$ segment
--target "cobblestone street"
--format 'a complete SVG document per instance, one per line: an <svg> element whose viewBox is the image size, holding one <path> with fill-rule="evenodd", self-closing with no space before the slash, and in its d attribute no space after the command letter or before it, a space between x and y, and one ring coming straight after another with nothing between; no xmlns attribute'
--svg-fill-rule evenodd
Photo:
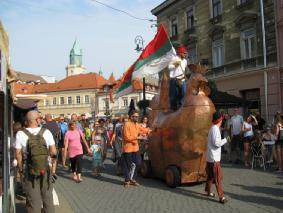
<svg viewBox="0 0 283 213"><path fill-rule="evenodd" d="M174 189L168 188L162 180L138 178L138 182L142 185L138 187L131 187L126 189L122 186L123 178L115 175L115 168L111 160L106 160L106 168L99 179L95 179L91 173L91 162L85 158L83 174L84 181L79 184L72 181L70 173L59 168L59 178L56 183L55 188L59 195L59 201L62 196L67 203L74 212L93 212L122 213L139 212L143 213L148 212L216 212L282 212L283 208L283 174L265 172L259 169L255 170L245 169L239 166L232 166L228 164L223 164L224 182L224 190L229 200L225 205L219 204L217 198L209 198L203 195L204 191L204 184L199 184L191 186L184 186ZM69 212L71 211L60 208L60 212Z"/></svg>

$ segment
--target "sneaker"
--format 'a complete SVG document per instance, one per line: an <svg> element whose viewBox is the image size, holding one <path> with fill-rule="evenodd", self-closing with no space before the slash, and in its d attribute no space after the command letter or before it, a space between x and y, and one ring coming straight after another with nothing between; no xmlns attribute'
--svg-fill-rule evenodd
<svg viewBox="0 0 283 213"><path fill-rule="evenodd" d="M137 186L141 185L134 180L130 180L130 185Z"/></svg>
<svg viewBox="0 0 283 213"><path fill-rule="evenodd" d="M227 202L228 200L224 197L223 197L219 199L219 203L222 203L223 204Z"/></svg>

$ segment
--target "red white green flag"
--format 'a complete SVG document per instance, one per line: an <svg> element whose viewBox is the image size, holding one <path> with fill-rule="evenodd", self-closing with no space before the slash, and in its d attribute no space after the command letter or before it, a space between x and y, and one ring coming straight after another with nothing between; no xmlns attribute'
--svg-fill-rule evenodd
<svg viewBox="0 0 283 213"><path fill-rule="evenodd" d="M132 91L132 81L135 79L141 79L148 76L156 74L161 71L168 66L170 62L176 55L175 50L169 38L163 25L160 25L157 33L154 38L145 48L135 63L131 65L124 75L121 80L120 85L117 91L116 97L119 97L129 93Z"/></svg>

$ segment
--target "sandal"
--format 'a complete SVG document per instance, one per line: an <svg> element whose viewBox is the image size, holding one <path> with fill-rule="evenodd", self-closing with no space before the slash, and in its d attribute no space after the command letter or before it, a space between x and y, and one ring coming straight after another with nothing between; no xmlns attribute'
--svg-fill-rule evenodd
<svg viewBox="0 0 283 213"><path fill-rule="evenodd" d="M134 180L130 180L130 185L137 186L141 185Z"/></svg>
<svg viewBox="0 0 283 213"><path fill-rule="evenodd" d="M215 197L215 193L209 192L211 193L207 193L207 196L211 197Z"/></svg>
<svg viewBox="0 0 283 213"><path fill-rule="evenodd" d="M77 180L77 176L73 176L72 179L73 181L77 182L78 178Z"/></svg>
<svg viewBox="0 0 283 213"><path fill-rule="evenodd" d="M223 198L220 198L219 202L223 204L227 202L228 201L225 197L221 197Z"/></svg>
<svg viewBox="0 0 283 213"><path fill-rule="evenodd" d="M126 188L130 187L131 183L130 185L130 181L126 181L125 183L124 181L124 187Z"/></svg>

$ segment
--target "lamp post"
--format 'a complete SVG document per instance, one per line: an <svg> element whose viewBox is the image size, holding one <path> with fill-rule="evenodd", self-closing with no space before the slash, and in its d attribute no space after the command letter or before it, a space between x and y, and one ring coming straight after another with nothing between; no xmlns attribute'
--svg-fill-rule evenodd
<svg viewBox="0 0 283 213"><path fill-rule="evenodd" d="M137 35L139 36L136 36L134 41L136 45L136 49L134 49L138 52L143 51L144 47L143 44L144 46L144 41L142 37L143 36Z"/></svg>
<svg viewBox="0 0 283 213"><path fill-rule="evenodd" d="M106 108L105 115L108 116L110 115L109 108L108 94L111 89L112 89L114 85L111 83L107 83L103 85L103 90L106 94L105 106Z"/></svg>
<svg viewBox="0 0 283 213"><path fill-rule="evenodd" d="M144 50L144 41L142 37L142 36L139 35L135 37L135 39L136 49L134 49L138 52L140 52ZM144 105L146 100L145 89L145 77L143 77L143 99ZM146 107L143 107L143 115L147 114L146 113Z"/></svg>

